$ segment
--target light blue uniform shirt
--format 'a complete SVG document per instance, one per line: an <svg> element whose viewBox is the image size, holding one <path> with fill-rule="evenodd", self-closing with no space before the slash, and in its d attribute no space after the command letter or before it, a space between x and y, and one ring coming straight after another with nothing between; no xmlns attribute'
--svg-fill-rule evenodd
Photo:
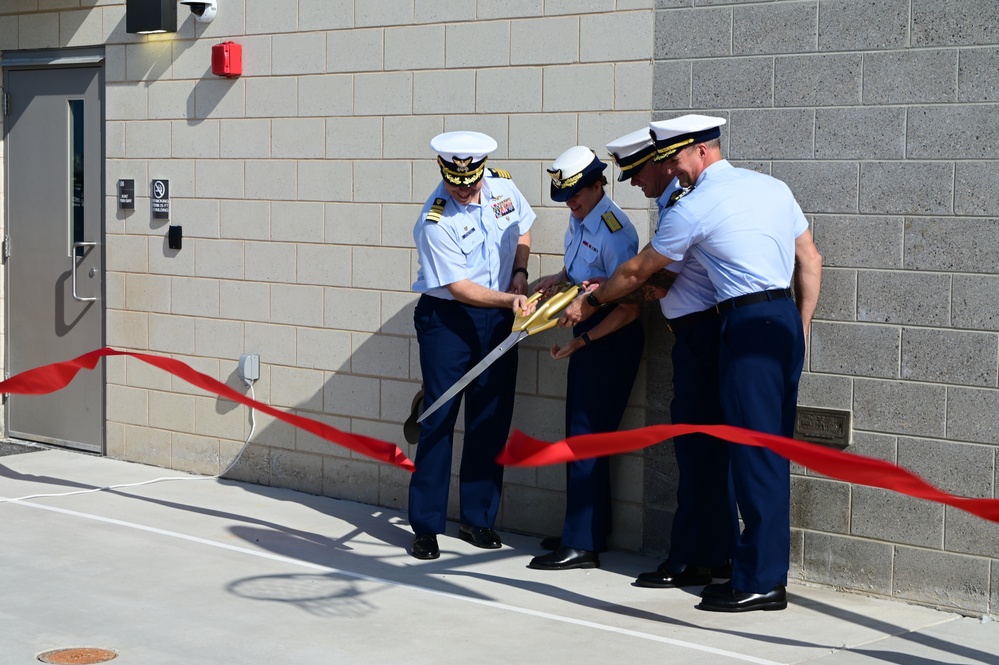
<svg viewBox="0 0 999 665"><path fill-rule="evenodd" d="M659 301L663 315L668 319L675 319L685 315L705 310L715 305L715 291L707 272L694 255L688 255L685 259L671 264L665 269L680 273L664 298ZM667 213L671 207L667 204L675 190L679 188L678 180L674 178L661 197L657 201L659 216L656 233L662 225Z"/></svg>
<svg viewBox="0 0 999 665"><path fill-rule="evenodd" d="M485 287L504 292L509 289L519 237L528 232L536 215L511 179L495 176L487 169L478 204L462 206L448 195L442 182L428 199L414 228L414 237L420 265L416 281L412 287L413 291L444 299L454 299L446 287L450 284L466 279ZM439 200L444 202L438 221L432 221L434 204Z"/></svg>
<svg viewBox="0 0 999 665"><path fill-rule="evenodd" d="M564 238L564 262L567 274L573 284L580 284L585 280L597 277L609 277L619 265L637 254L638 246L637 232L625 213L605 194L583 220L577 220L570 214L569 225Z"/></svg>
<svg viewBox="0 0 999 665"><path fill-rule="evenodd" d="M726 160L720 160L703 171L691 193L683 197L667 211L652 242L653 248L662 255L675 260L694 257L703 265L714 287L716 303L741 295L790 286L795 258L795 239L807 230L808 223L790 190L782 181L750 170L734 167Z"/></svg>

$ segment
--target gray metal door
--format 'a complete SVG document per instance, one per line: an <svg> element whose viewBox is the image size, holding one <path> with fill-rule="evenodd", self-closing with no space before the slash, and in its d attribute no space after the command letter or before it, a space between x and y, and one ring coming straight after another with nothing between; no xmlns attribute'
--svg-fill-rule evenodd
<svg viewBox="0 0 999 665"><path fill-rule="evenodd" d="M5 119L6 226L6 305L7 375L12 375L31 368L74 357L104 346L103 176L103 80L101 67L39 68L6 69L7 115ZM95 452L104 453L104 361L93 371L81 371L67 388L49 395L31 396L9 395L5 412L8 436Z"/></svg>

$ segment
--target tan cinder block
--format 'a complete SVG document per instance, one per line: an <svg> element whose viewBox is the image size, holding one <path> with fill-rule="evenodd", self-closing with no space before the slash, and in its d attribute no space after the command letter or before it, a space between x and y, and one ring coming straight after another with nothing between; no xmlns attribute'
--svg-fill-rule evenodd
<svg viewBox="0 0 999 665"><path fill-rule="evenodd" d="M382 69L383 57L383 29L364 29L356 29L331 32L327 34L327 72L353 72L378 71Z"/></svg>
<svg viewBox="0 0 999 665"><path fill-rule="evenodd" d="M322 240L324 232L324 208L321 202L284 202L272 206L271 221L271 240L280 241L318 242Z"/></svg>
<svg viewBox="0 0 999 665"><path fill-rule="evenodd" d="M137 274L128 274L125 279L125 301L128 309L149 312L171 312L171 277Z"/></svg>
<svg viewBox="0 0 999 665"><path fill-rule="evenodd" d="M381 246L394 246L412 248L414 241L413 234L416 221L423 207L418 204L411 204L407 205L388 205L382 206L381 240Z"/></svg>
<svg viewBox="0 0 999 665"><path fill-rule="evenodd" d="M131 312L116 310L111 310L106 313L106 333L108 345L128 349L146 349L148 343L147 314L140 312Z"/></svg>
<svg viewBox="0 0 999 665"><path fill-rule="evenodd" d="M200 318L195 321L195 352L199 355L220 358L238 358L242 352L243 334L243 323L239 321L232 321Z"/></svg>
<svg viewBox="0 0 999 665"><path fill-rule="evenodd" d="M155 274L163 274L187 276L195 276L195 270L194 262L196 252L171 249L168 249L165 228L162 235L149 237L146 241L148 245L149 265L149 272Z"/></svg>
<svg viewBox="0 0 999 665"><path fill-rule="evenodd" d="M196 83L195 93L196 99L195 117L204 119L211 118L223 119L228 118L239 118L245 116L248 103L245 82L241 79L227 79L223 80L203 79Z"/></svg>
<svg viewBox="0 0 999 665"><path fill-rule="evenodd" d="M377 159L382 157L382 117L339 117L326 119L326 157L332 159Z"/></svg>
<svg viewBox="0 0 999 665"><path fill-rule="evenodd" d="M358 115L395 115L412 113L412 82L413 76L411 72L393 72L391 73L366 73L356 74L354 78L354 113Z"/></svg>
<svg viewBox="0 0 999 665"><path fill-rule="evenodd" d="M506 21L458 23L447 25L446 38L446 68L465 68L504 67L510 64L510 23ZM474 44L475 48L468 47Z"/></svg>
<svg viewBox="0 0 999 665"><path fill-rule="evenodd" d="M381 396L380 419L401 424L410 416L412 400L420 388L419 384L409 381L383 380L381 382Z"/></svg>
<svg viewBox="0 0 999 665"><path fill-rule="evenodd" d="M325 204L325 242L349 245L378 245L380 236L380 223L382 206L374 204L362 204L345 203L341 204Z"/></svg>
<svg viewBox="0 0 999 665"><path fill-rule="evenodd" d="M219 280L181 277L171 277L171 313L214 318L219 316L220 309L219 300Z"/></svg>
<svg viewBox="0 0 999 665"><path fill-rule="evenodd" d="M359 26L403 24L412 21L413 9L411 0L354 0L354 15L355 25Z"/></svg>
<svg viewBox="0 0 999 665"><path fill-rule="evenodd" d="M412 180L411 161L385 161L360 161L354 163L354 200L358 202L396 203L411 202L411 184Z"/></svg>
<svg viewBox="0 0 999 665"><path fill-rule="evenodd" d="M172 143L171 148L171 156L189 158L219 158L219 121L215 120L201 122L191 127L186 121L172 121L171 126ZM155 108L151 103L151 108Z"/></svg>
<svg viewBox="0 0 999 665"><path fill-rule="evenodd" d="M216 475L220 470L219 439L174 432L171 438L171 466L175 469L192 473L207 475Z"/></svg>
<svg viewBox="0 0 999 665"><path fill-rule="evenodd" d="M275 158L294 158L298 159L319 158L324 157L325 123L322 118L275 118L272 122L272 142L271 155Z"/></svg>
<svg viewBox="0 0 999 665"><path fill-rule="evenodd" d="M543 18L517 20L511 21L510 48L512 65L536 65L579 62L579 19L575 16L571 17Z"/></svg>
<svg viewBox="0 0 999 665"><path fill-rule="evenodd" d="M383 122L384 132L383 153L385 158L397 158L426 159L428 155L428 137L435 136L443 131L443 117L438 115L411 117L386 117Z"/></svg>
<svg viewBox="0 0 999 665"><path fill-rule="evenodd" d="M350 362L350 333L323 329L307 328L297 328L297 356L296 360L299 367L332 371L339 371L348 367Z"/></svg>
<svg viewBox="0 0 999 665"><path fill-rule="evenodd" d="M319 32L277 35L271 37L271 57L272 75L297 75L321 73L325 71L326 34Z"/></svg>
<svg viewBox="0 0 999 665"><path fill-rule="evenodd" d="M408 505L408 491L411 474L407 471L399 468L386 465L381 465L379 469L379 505L401 509Z"/></svg>
<svg viewBox="0 0 999 665"><path fill-rule="evenodd" d="M514 527L519 531L525 531L538 534L560 534L563 525L565 509L565 498L563 494L541 489L518 486L514 488L505 486L503 492L501 524L505 526Z"/></svg>
<svg viewBox="0 0 999 665"><path fill-rule="evenodd" d="M238 281L224 281L219 284L220 314L222 318L244 321L255 321L266 322L270 320L270 285L265 283Z"/></svg>
<svg viewBox="0 0 999 665"><path fill-rule="evenodd" d="M175 393L155 391L150 391L149 396L149 427L192 433L195 429L195 420L194 397L189 395L179 395ZM166 380L169 382L169 375Z"/></svg>
<svg viewBox="0 0 999 665"><path fill-rule="evenodd" d="M126 426L124 428L124 459L135 462L166 468L171 468L171 433L167 431L141 427Z"/></svg>
<svg viewBox="0 0 999 665"><path fill-rule="evenodd" d="M147 416L148 412L148 390L116 385L108 385L107 390L107 416L109 420L128 424L144 426L148 424Z"/></svg>
<svg viewBox="0 0 999 665"><path fill-rule="evenodd" d="M113 120L117 119L124 120L144 119L147 115L147 97L146 88L128 83L107 84L105 91L106 95L105 112L107 118Z"/></svg>
<svg viewBox="0 0 999 665"><path fill-rule="evenodd" d="M267 201L252 201L224 200L220 202L220 237L255 240L267 240L270 232L270 214L271 204Z"/></svg>
<svg viewBox="0 0 999 665"><path fill-rule="evenodd" d="M298 282L305 284L311 284L324 286L333 285L349 285L351 280L351 251L349 247L329 245L297 245Z"/></svg>
<svg viewBox="0 0 999 665"><path fill-rule="evenodd" d="M368 332L377 332L380 327L380 319L378 312L380 297L379 293L373 290L332 288L325 290L324 315L324 325L330 328Z"/></svg>
<svg viewBox="0 0 999 665"><path fill-rule="evenodd" d="M408 355L409 343L407 338L387 335L371 335L363 333L352 333L351 371L360 374L390 378L407 378L409 373L409 360Z"/></svg>
<svg viewBox="0 0 999 665"><path fill-rule="evenodd" d="M330 414L335 414L345 417L375 419L379 418L379 405L381 386L381 381L377 378L351 375L346 368L342 371L327 373L323 389L323 411Z"/></svg>
<svg viewBox="0 0 999 665"><path fill-rule="evenodd" d="M271 457L271 474L272 482L283 487L312 494L321 494L323 485L322 474L317 471L321 468L322 461L320 456L305 453L289 451L277 448L272 450Z"/></svg>
<svg viewBox="0 0 999 665"><path fill-rule="evenodd" d="M195 433L205 436L233 439L241 439L243 431L243 419L245 415L245 408L234 403L214 397L195 397L194 401L195 417Z"/></svg>
<svg viewBox="0 0 999 665"><path fill-rule="evenodd" d="M322 411L323 389L323 372L315 370L307 370L289 367L271 366L271 404L282 407L304 409L314 411Z"/></svg>
<svg viewBox="0 0 999 665"><path fill-rule="evenodd" d="M106 422L105 427L105 453L107 457L114 459L125 459L125 444L124 425L120 423Z"/></svg>
<svg viewBox="0 0 999 665"><path fill-rule="evenodd" d="M137 182L137 195L151 196L151 179L166 179L170 181L170 192L171 198L180 198L193 196L195 192L195 161L190 159L181 159L149 160L148 165L149 178L144 184L144 188L140 189Z"/></svg>
<svg viewBox="0 0 999 665"><path fill-rule="evenodd" d="M211 49L215 42L205 39L176 39L171 42L172 50L172 78L191 80L193 91L193 82L210 75L211 67ZM159 81L156 86L151 86L151 89L159 86Z"/></svg>
<svg viewBox="0 0 999 665"><path fill-rule="evenodd" d="M107 266L109 271L143 273L148 270L147 254L148 243L146 237L118 235L108 235L105 240L107 251Z"/></svg>
<svg viewBox="0 0 999 665"><path fill-rule="evenodd" d="M271 139L271 121L268 117L260 119L225 119L219 121L219 156L226 159L254 159L270 157Z"/></svg>
<svg viewBox="0 0 999 665"><path fill-rule="evenodd" d="M271 322L278 323L318 327L322 325L324 308L323 303L323 291L322 287L275 284L271 286Z"/></svg>
<svg viewBox="0 0 999 665"><path fill-rule="evenodd" d="M219 226L219 201L214 199L191 199L183 198L172 201L171 215L177 220L173 223L182 224L185 238L210 238L214 239L220 237Z"/></svg>
<svg viewBox="0 0 999 665"><path fill-rule="evenodd" d="M296 199L297 175L297 163L292 161L260 160L246 161L245 172L246 197L252 199L266 199L291 200Z"/></svg>
<svg viewBox="0 0 999 665"><path fill-rule="evenodd" d="M266 282L294 282L296 278L296 246L288 243L258 242L246 242L244 246L245 266L245 279Z"/></svg>
<svg viewBox="0 0 999 665"><path fill-rule="evenodd" d="M297 196L298 200L319 201L349 201L352 195L352 165L346 161L321 160L303 160L298 162L298 187Z"/></svg>
<svg viewBox="0 0 999 665"><path fill-rule="evenodd" d="M409 263L410 255L407 249L364 247L355 247L353 251L352 270L352 284L359 287L387 290L407 291L411 288Z"/></svg>
<svg viewBox="0 0 999 665"><path fill-rule="evenodd" d="M378 504L378 494L379 464L375 462L366 462L358 460L335 460L324 457L322 470L323 480L322 495L372 504Z"/></svg>
<svg viewBox="0 0 999 665"><path fill-rule="evenodd" d="M194 98L195 81L161 81L155 86L151 86L148 90L148 99L149 117L157 119L180 119L193 116L195 111ZM200 135L199 126L186 126L191 132L185 132L189 135ZM170 128L175 133L180 127L175 124ZM183 156L178 153L174 156ZM207 156L218 156L216 155L203 155Z"/></svg>
<svg viewBox="0 0 999 665"><path fill-rule="evenodd" d="M18 22L18 47L23 48L53 48L59 46L59 24L58 13L25 14L15 18Z"/></svg>
<svg viewBox="0 0 999 665"><path fill-rule="evenodd" d="M198 372L206 375L213 379L220 380L219 371L219 363L217 359L211 358L202 358L191 356L186 356L179 354L173 354L178 361L183 362ZM194 386L185 380L178 377L172 377L172 391L176 393L185 394L191 394L197 396L203 396L206 394L204 390ZM189 353L193 352L193 344L185 351Z"/></svg>
<svg viewBox="0 0 999 665"><path fill-rule="evenodd" d="M125 309L125 283L126 275L122 273L105 273L105 294L106 302L105 304L108 309Z"/></svg>
<svg viewBox="0 0 999 665"><path fill-rule="evenodd" d="M247 78L245 90L246 98L246 116L269 118L292 117L297 116L298 80L294 77L265 77L261 78Z"/></svg>
<svg viewBox="0 0 999 665"><path fill-rule="evenodd" d="M548 112L572 112L602 110L612 110L614 106L614 66L610 64L594 64L588 65L553 66L545 68L543 92L543 111ZM581 79L589 83L585 86L577 85Z"/></svg>
<svg viewBox="0 0 999 665"><path fill-rule="evenodd" d="M414 311L418 298L418 294L411 292L383 292L381 298L381 332L388 334L407 335L414 335Z"/></svg>
<svg viewBox="0 0 999 665"><path fill-rule="evenodd" d="M99 9L86 9L79 11L67 11L59 13L60 36L59 40L61 45L70 47L79 46L89 46L103 41L103 12Z"/></svg>
<svg viewBox="0 0 999 665"><path fill-rule="evenodd" d="M288 450L294 450L296 446L296 428L268 414L258 412L254 414L255 426L252 441L274 448L282 448ZM245 418L246 425L244 437L249 434L249 416L248 411Z"/></svg>
<svg viewBox="0 0 999 665"><path fill-rule="evenodd" d="M583 16L580 20L580 60L584 62L618 62L630 60L650 60L653 56L655 42L653 35L655 15L652 11L618 12Z"/></svg>
<svg viewBox="0 0 999 665"><path fill-rule="evenodd" d="M158 353L193 353L195 348L195 319L191 318L174 316L166 316L151 314L149 318L149 350Z"/></svg>
<svg viewBox="0 0 999 665"><path fill-rule="evenodd" d="M161 78L171 79L172 53L171 42L149 40L143 42L126 46L126 78L130 81L155 80Z"/></svg>
<svg viewBox="0 0 999 665"><path fill-rule="evenodd" d="M200 159L195 164L198 176L195 186L194 195L204 198L214 198L218 199L242 197L245 193L244 184L246 177L246 164L239 159L214 159L210 160Z"/></svg>
<svg viewBox="0 0 999 665"><path fill-rule="evenodd" d="M635 63L616 63L614 73L614 107L616 111L630 110L641 111L652 107L652 94L653 64L644 61Z"/></svg>
<svg viewBox="0 0 999 665"><path fill-rule="evenodd" d="M130 387L141 388L157 391L165 391L170 389L172 375L137 358L126 357L126 377L125 384Z"/></svg>
<svg viewBox="0 0 999 665"><path fill-rule="evenodd" d="M474 87L475 83L475 70L471 69L427 71L414 72L414 89L413 114L438 114L443 108L455 113L474 113L475 109ZM425 138L425 144L433 137L429 136Z"/></svg>
<svg viewBox="0 0 999 665"><path fill-rule="evenodd" d="M444 65L444 45L445 27L441 25L424 25L387 28L384 33L385 51L385 70L427 70L442 69Z"/></svg>
<svg viewBox="0 0 999 665"><path fill-rule="evenodd" d="M238 240L226 240L200 239L194 241L196 256L196 273L198 277L210 277L235 280L242 279L244 275L243 256L243 242Z"/></svg>
<svg viewBox="0 0 999 665"><path fill-rule="evenodd" d="M353 0L299 0L299 25L309 26L312 30L333 30L353 27L353 14L354 4Z"/></svg>
<svg viewBox="0 0 999 665"><path fill-rule="evenodd" d="M294 365L296 356L296 328L288 326L263 324L247 322L244 328L244 348L246 353L254 353L260 356L262 376L265 364L273 364Z"/></svg>

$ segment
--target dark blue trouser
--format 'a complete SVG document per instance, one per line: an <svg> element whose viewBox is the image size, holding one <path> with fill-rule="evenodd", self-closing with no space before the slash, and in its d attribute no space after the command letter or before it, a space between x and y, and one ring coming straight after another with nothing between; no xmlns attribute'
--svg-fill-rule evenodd
<svg viewBox="0 0 999 665"><path fill-rule="evenodd" d="M723 416L727 424L789 437L793 435L798 387L804 356L803 325L792 299L779 299L731 309L722 313L719 365ZM733 588L752 593L764 593L779 584L786 584L790 549L790 488L789 461L764 448L729 443L730 462L736 497L745 526L735 551L732 582Z"/></svg>
<svg viewBox="0 0 999 665"><path fill-rule="evenodd" d="M640 319L578 350L569 358L565 418L567 436L614 431L618 428L632 390L644 346L644 333ZM562 544L567 547L592 551L605 551L611 516L610 462L609 457L599 457L566 464L567 487L565 520L562 535ZM573 333L578 336L596 326L611 310L600 312L574 328Z"/></svg>
<svg viewBox="0 0 999 665"><path fill-rule="evenodd" d="M674 438L674 447L679 473L676 510L672 525L668 561L678 569L682 565L715 567L723 565L732 559L739 534L739 523L729 467L728 443L705 434L691 434ZM718 424L722 422L718 374L719 333L720 321L716 315L674 330L675 342L672 353L674 397L671 404L671 421L676 424Z"/></svg>
<svg viewBox="0 0 999 665"><path fill-rule="evenodd" d="M457 396L423 421L409 488L409 520L414 533L444 533L446 525L455 426L462 396L465 401L465 431L459 477L460 521L474 527L493 527L500 503L503 469L494 461L508 437L512 416L517 369L517 350L513 349L498 359ZM512 310L476 307L424 295L418 302L414 317L419 345L425 404L431 404L510 334L513 318Z"/></svg>

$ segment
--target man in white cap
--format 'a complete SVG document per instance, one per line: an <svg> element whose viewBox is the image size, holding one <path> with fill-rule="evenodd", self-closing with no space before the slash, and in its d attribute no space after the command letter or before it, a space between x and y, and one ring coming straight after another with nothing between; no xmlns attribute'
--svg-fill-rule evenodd
<svg viewBox="0 0 999 665"><path fill-rule="evenodd" d="M668 558L654 571L641 573L634 583L652 589L709 585L715 578L728 578L739 529L738 519L728 466L728 450L724 442L704 434L691 434L674 438L674 450L678 469L677 506L672 523ZM673 370L673 398L670 406L672 422L686 424L718 424L722 422L718 382L719 317L715 309L715 291L706 271L695 255L687 255L684 260L670 264L666 269L680 272L660 304L661 310L675 339L671 354ZM608 143L607 149L620 169L619 181L629 181L648 197L656 199L658 210L657 231L672 206L691 190L680 188L667 160L654 161L656 150L649 128L645 127Z"/></svg>
<svg viewBox="0 0 999 665"><path fill-rule="evenodd" d="M527 292L527 263L530 251L530 228L536 215L505 171L485 168L486 157L498 147L495 140L480 132L458 131L437 135L431 142L443 180L428 199L414 227L414 237L421 268L412 289L421 294L414 317L419 344L425 403L431 404L510 334L513 318L513 303ZM494 462L508 435L512 416L517 369L517 353L506 353L477 377L465 390L423 421L409 491L409 520L415 536L410 554L419 559L439 558L438 534L445 532L454 432L462 394L465 399L465 435L459 477L460 507L459 537L478 547L494 549L502 546L494 527L499 504L504 469Z"/></svg>
<svg viewBox="0 0 999 665"><path fill-rule="evenodd" d="M602 305L635 289L654 272L689 255L696 256L707 271L715 292L716 307L720 315L719 382L723 417L726 424L787 436L793 435L798 386L804 358L805 340L818 297L821 278L821 258L812 240L805 217L786 184L769 176L734 167L722 158L719 137L724 119L690 115L650 124L656 148L655 160L666 161L682 188L694 188L675 203L665 215L651 243L596 290L568 306L559 325L574 325L593 314ZM764 448L729 444L730 466L737 500L745 526L736 547L731 581L705 586L698 609L725 612L785 609L790 545L790 486L788 461Z"/></svg>

